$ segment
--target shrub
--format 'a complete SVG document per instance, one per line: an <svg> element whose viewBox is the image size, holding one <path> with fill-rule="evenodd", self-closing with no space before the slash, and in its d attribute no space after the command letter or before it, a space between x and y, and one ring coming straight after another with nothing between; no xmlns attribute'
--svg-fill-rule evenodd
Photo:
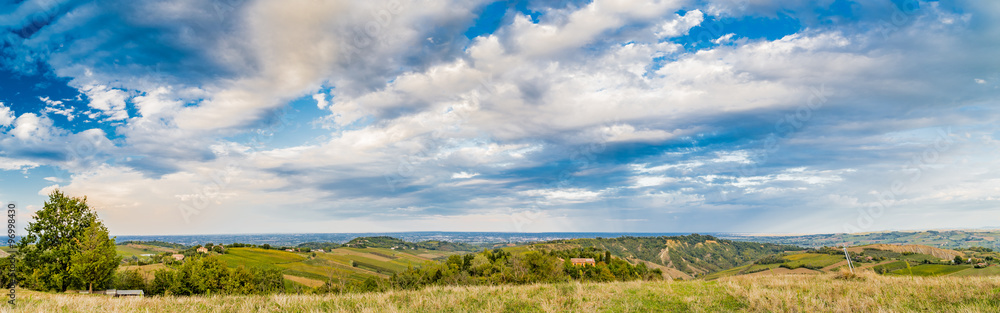
<svg viewBox="0 0 1000 313"><path fill-rule="evenodd" d="M764 265L769 264L779 264L787 262L788 260L784 258L780 255L770 255L753 262L756 264Z"/></svg>
<svg viewBox="0 0 1000 313"><path fill-rule="evenodd" d="M834 274L834 279L847 280L864 280L863 276L849 270L845 270L843 269L838 272Z"/></svg>
<svg viewBox="0 0 1000 313"><path fill-rule="evenodd" d="M138 270L126 270L122 271L119 271L115 276L113 285L115 289L132 290L145 290L146 286L144 278Z"/></svg>

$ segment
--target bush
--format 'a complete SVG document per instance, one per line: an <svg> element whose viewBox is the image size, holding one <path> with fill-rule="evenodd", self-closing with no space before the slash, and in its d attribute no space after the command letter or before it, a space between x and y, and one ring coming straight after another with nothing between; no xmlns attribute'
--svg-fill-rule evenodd
<svg viewBox="0 0 1000 313"><path fill-rule="evenodd" d="M779 264L787 262L788 260L784 258L780 255L770 255L753 262L756 264L762 265L771 264Z"/></svg>
<svg viewBox="0 0 1000 313"><path fill-rule="evenodd" d="M186 261L178 270L158 270L149 288L149 293L156 295L185 295L208 294L267 294L284 290L284 280L280 270L272 269L247 268L241 265L235 269L229 269L220 261L212 256L203 259Z"/></svg>
<svg viewBox="0 0 1000 313"><path fill-rule="evenodd" d="M146 290L146 285L145 280L141 274L138 270L126 270L117 272L114 278L113 286L115 289L132 290Z"/></svg>
<svg viewBox="0 0 1000 313"><path fill-rule="evenodd" d="M834 279L847 280L864 280L863 276L849 270L846 270L842 269L834 275Z"/></svg>

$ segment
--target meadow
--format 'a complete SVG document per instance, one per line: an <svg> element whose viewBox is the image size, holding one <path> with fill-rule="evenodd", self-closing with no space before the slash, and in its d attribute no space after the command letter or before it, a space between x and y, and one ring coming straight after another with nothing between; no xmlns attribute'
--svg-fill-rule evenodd
<svg viewBox="0 0 1000 313"><path fill-rule="evenodd" d="M320 295L281 294L260 296L200 296L178 297L112 298L96 295L56 294L19 290L17 309L4 305L0 312L22 311L41 312L242 312L268 311L301 312L589 312L733 312L925 312L1000 312L1000 277L916 277L882 276L865 271L854 278L832 273L817 275L757 275L725 277L712 281L697 280L683 281L533 284L516 286L431 287L413 291Z"/></svg>

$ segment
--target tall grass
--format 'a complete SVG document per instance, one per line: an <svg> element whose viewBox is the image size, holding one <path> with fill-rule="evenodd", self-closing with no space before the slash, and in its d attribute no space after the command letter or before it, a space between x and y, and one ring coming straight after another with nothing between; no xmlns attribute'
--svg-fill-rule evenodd
<svg viewBox="0 0 1000 313"><path fill-rule="evenodd" d="M817 275L753 276L726 277L716 281L579 283L545 284L514 286L435 287L415 291L393 291L380 293L325 295L217 296L116 298L93 295L54 294L19 290L19 302L16 310L4 304L0 312L18 311L29 312L254 312L258 311L307 312L611 312L723 312L740 311L763 312L1000 312L1000 277L889 277L863 272L854 277L839 277L834 274Z"/></svg>

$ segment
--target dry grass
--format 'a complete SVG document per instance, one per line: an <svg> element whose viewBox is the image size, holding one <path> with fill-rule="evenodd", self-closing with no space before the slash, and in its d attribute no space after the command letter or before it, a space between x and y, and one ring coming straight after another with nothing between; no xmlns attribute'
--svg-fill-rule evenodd
<svg viewBox="0 0 1000 313"><path fill-rule="evenodd" d="M759 312L1000 312L1000 277L979 277L975 279L952 277L925 278L919 277L893 277L881 276L868 271L860 271L854 274L848 272L829 275L807 276L748 276L723 279L729 293L747 304L746 311Z"/></svg>
<svg viewBox="0 0 1000 313"><path fill-rule="evenodd" d="M19 291L18 312L268 312L272 311L293 312L628 312L718 312L737 311L770 312L1000 312L1000 277L939 277L933 278L880 276L869 273L861 273L848 279L837 278L837 274L807 275L742 276L725 278L715 281L585 283L544 284L521 286L437 287L416 291L397 291L382 293L331 295L212 296L182 297L108 298L103 296L55 294L26 291ZM2 306L1 312L16 311L8 306Z"/></svg>

